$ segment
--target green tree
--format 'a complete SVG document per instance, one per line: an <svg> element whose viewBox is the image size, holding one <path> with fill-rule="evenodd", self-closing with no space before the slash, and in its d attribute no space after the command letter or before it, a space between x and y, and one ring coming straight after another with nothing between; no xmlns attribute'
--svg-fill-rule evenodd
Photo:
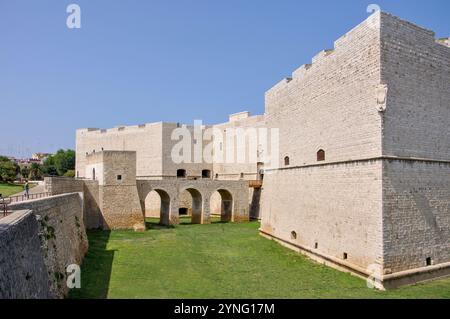
<svg viewBox="0 0 450 319"><path fill-rule="evenodd" d="M28 179L30 174L30 169L26 166L22 166L20 169L20 173L23 178Z"/></svg>
<svg viewBox="0 0 450 319"><path fill-rule="evenodd" d="M56 167L54 161L53 155L52 155L48 157L47 158L44 162L42 168L42 173L45 175L56 176L58 175Z"/></svg>
<svg viewBox="0 0 450 319"><path fill-rule="evenodd" d="M70 170L75 170L75 151L71 150L63 150L61 149L55 154L48 157L44 162L42 170L44 174L51 175L63 176Z"/></svg>
<svg viewBox="0 0 450 319"><path fill-rule="evenodd" d="M40 164L36 163L32 163L30 167L30 171L29 178L32 180L41 180L42 178L42 168Z"/></svg>
<svg viewBox="0 0 450 319"><path fill-rule="evenodd" d="M69 170L63 175L66 177L73 177L71 178L75 177L75 170Z"/></svg>
<svg viewBox="0 0 450 319"><path fill-rule="evenodd" d="M12 182L16 179L18 170L19 170L18 165L16 164L6 157L0 156L0 181L5 182Z"/></svg>

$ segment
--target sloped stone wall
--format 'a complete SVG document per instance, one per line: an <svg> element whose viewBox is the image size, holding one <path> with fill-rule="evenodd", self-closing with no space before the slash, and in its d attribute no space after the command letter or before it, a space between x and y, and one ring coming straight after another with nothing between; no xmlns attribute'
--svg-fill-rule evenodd
<svg viewBox="0 0 450 319"><path fill-rule="evenodd" d="M69 292L66 283L67 278L66 267L72 264L81 265L84 256L88 248L88 242L83 219L83 197L81 193L72 193L14 204L10 206L14 213L6 218L13 218L17 216L17 211L26 210L30 211L35 222L25 218L19 222L24 225L6 228L7 234L3 236L13 236L17 233L17 246L9 244L9 249L20 255L20 250L25 252L33 250L33 254L21 254L22 261L25 265L39 259L36 254L40 254L44 261L44 269L37 262L35 270L38 274L28 279L36 282L27 286L12 283L9 287L13 292L9 295L28 295L33 298L33 293L27 289L35 285L42 286L43 291L48 290L48 296L43 292L34 297L39 298L49 297L54 298L63 298ZM7 259L5 268L0 267L0 279L5 276L1 274L8 269L18 273L6 278L13 279L21 274L20 268L15 268L13 263L17 263L17 259ZM47 284L42 284L42 279L47 275ZM16 227L23 228L23 232L16 231ZM38 238L40 246L36 243ZM2 223L8 222L2 219ZM33 222L38 225L33 226Z"/></svg>
<svg viewBox="0 0 450 319"><path fill-rule="evenodd" d="M35 216L31 211L27 210L17 212L7 217L0 219L0 299L45 299L53 297L50 290L48 273L41 247L41 242L39 236L39 225Z"/></svg>

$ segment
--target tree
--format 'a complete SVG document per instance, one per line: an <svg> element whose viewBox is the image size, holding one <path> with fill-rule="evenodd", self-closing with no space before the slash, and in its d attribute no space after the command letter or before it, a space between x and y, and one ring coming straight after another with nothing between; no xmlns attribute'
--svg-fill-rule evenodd
<svg viewBox="0 0 450 319"><path fill-rule="evenodd" d="M75 151L71 150L63 150L61 149L55 154L48 157L44 162L42 170L44 174L51 175L63 176L70 170L75 170Z"/></svg>
<svg viewBox="0 0 450 319"><path fill-rule="evenodd" d="M30 170L29 179L34 180L41 180L42 178L42 168L40 164L36 163L32 163L30 167Z"/></svg>
<svg viewBox="0 0 450 319"><path fill-rule="evenodd" d="M28 179L30 174L30 169L26 166L22 166L20 169L20 174L23 178Z"/></svg>
<svg viewBox="0 0 450 319"><path fill-rule="evenodd" d="M63 175L66 177L73 177L71 178L75 177L75 170L69 170Z"/></svg>
<svg viewBox="0 0 450 319"><path fill-rule="evenodd" d="M16 179L18 170L19 169L17 164L16 164L6 157L0 156L0 181L5 182L12 182Z"/></svg>

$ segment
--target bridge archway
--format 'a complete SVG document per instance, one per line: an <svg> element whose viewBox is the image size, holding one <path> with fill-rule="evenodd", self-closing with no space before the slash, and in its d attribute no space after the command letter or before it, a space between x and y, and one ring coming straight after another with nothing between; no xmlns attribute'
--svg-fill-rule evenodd
<svg viewBox="0 0 450 319"><path fill-rule="evenodd" d="M153 189L147 194L145 198L144 205L145 216L148 217L159 218L159 224L165 225L169 225L170 221L170 213L171 207L169 194L165 191L161 189Z"/></svg>
<svg viewBox="0 0 450 319"><path fill-rule="evenodd" d="M220 222L231 222L233 218L233 211L234 207L233 196L231 192L225 189L218 189L211 195L210 204L210 209L212 216L216 215L216 216L220 215Z"/></svg>
<svg viewBox="0 0 450 319"><path fill-rule="evenodd" d="M194 188L187 188L180 192L180 194L182 194L186 192L190 195L192 199L191 204L191 223L196 224L201 224L203 220L203 197L200 191ZM179 210L184 208L181 202L182 197L181 195L178 205Z"/></svg>

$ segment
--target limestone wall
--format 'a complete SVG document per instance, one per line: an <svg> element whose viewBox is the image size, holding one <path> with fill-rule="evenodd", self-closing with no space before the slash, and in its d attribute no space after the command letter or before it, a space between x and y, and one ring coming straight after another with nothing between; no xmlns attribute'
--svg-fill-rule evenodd
<svg viewBox="0 0 450 319"><path fill-rule="evenodd" d="M83 180L77 180L73 178L59 177L45 177L44 182L46 191L53 195L57 195L69 193L79 192L83 192Z"/></svg>
<svg viewBox="0 0 450 319"><path fill-rule="evenodd" d="M43 278L47 277L47 284L42 285L43 289L49 288L48 292L36 290L40 297L47 295L53 298L62 298L69 292L66 283L66 266L73 264L81 265L84 256L88 248L88 243L83 218L83 199L81 193L71 193L47 198L12 204L11 209L15 211L31 210L31 217L14 213L8 218L15 219L17 225L7 228L12 232L5 236L18 235L14 239L18 245L8 249L15 249L15 254L20 255L20 259L7 259L8 263L16 263L22 259L21 263L25 268L29 263L36 262L36 274L27 275L28 280L36 280L38 283L30 283L30 287L37 284L41 285ZM13 294L29 294L27 286L13 286L17 291ZM16 274L11 274L11 279L23 275L21 267L17 267ZM41 254L45 267L40 266L40 258L37 253ZM5 269L12 269L13 265L9 265L5 268L1 267L1 272ZM39 247L36 241L37 237L39 241ZM34 251L29 255L24 253ZM2 218L1 223L5 222Z"/></svg>
<svg viewBox="0 0 450 319"><path fill-rule="evenodd" d="M222 180L254 180L258 179L257 170L259 161L264 161L264 159L257 155L265 153L263 147L264 143L262 140L264 136L259 129L264 128L266 124L263 116L259 115L255 116L249 116L248 112L237 114L235 118L232 115L229 122L216 125L213 126L224 135L222 140L215 139L216 149L223 151L223 160L214 162L213 166L214 176ZM242 137L234 136L232 140L227 140L227 135L232 131ZM238 156L242 156L242 160ZM216 144L222 144L222 146Z"/></svg>
<svg viewBox="0 0 450 319"><path fill-rule="evenodd" d="M85 177L86 153L99 152L103 150L130 151L137 151L137 174L140 176L162 176L162 123L152 123L134 126L118 127L110 129L83 129L77 130L76 143L76 171L79 177Z"/></svg>
<svg viewBox="0 0 450 319"><path fill-rule="evenodd" d="M382 82L388 85L387 108L383 116L383 155L450 160L450 48L435 42L435 33L388 14L382 13L381 36Z"/></svg>
<svg viewBox="0 0 450 319"><path fill-rule="evenodd" d="M383 154L387 156L400 157L402 159L385 161L383 168L383 212L384 258L386 272L391 273L426 267L450 262L450 130L450 48L435 42L434 32L387 14L382 13L381 34L382 81L387 84L388 90L386 111L383 115Z"/></svg>
<svg viewBox="0 0 450 319"><path fill-rule="evenodd" d="M45 186L47 191L52 195L66 194L76 192L82 192L84 195L83 206L84 204L84 212L83 216L85 225L87 229L94 229L101 228L103 221L100 208L100 203L99 182L92 180L83 180L71 178L59 177L45 177Z"/></svg>
<svg viewBox="0 0 450 319"><path fill-rule="evenodd" d="M0 220L0 299L46 299L52 297L49 285L49 278L41 247L41 241L39 237L39 225L34 214L30 211L18 211L13 214Z"/></svg>
<svg viewBox="0 0 450 319"><path fill-rule="evenodd" d="M290 159L290 166L299 166L317 163L317 151L322 148L326 153L326 162L353 160L381 156L381 117L377 109L377 88L380 84L380 33L379 26L380 14L376 13L336 41L333 49L321 52L313 58L312 64L304 65L294 72L291 78L283 80L266 93L266 122L268 127L280 129L280 162L283 167L283 160L287 155Z"/></svg>
<svg viewBox="0 0 450 319"><path fill-rule="evenodd" d="M385 268L390 272L395 272L427 266L427 258L431 258L431 264L436 265L450 262L450 164L413 161L386 161L383 168L383 218L384 258Z"/></svg>
<svg viewBox="0 0 450 319"><path fill-rule="evenodd" d="M262 207L262 223L261 228L264 232L288 242L312 251L316 254L337 259L356 268L366 269L370 265L374 263L382 263L382 196L381 161L367 161L363 163L352 163L309 167L268 172L265 177L264 184ZM343 258L346 253L348 258Z"/></svg>
<svg viewBox="0 0 450 319"><path fill-rule="evenodd" d="M261 195L262 231L270 235L324 257L363 271L373 263L382 264L382 160L370 160L381 156L381 117L377 109L376 89L380 84L380 49L379 14L375 14L335 42L333 49L322 51L313 58L312 64L304 65L293 73L292 78L282 81L266 93L266 126L280 129L280 169L266 171ZM326 151L325 161L317 161L317 152L320 148ZM285 156L289 157L289 165L284 165Z"/></svg>
<svg viewBox="0 0 450 319"><path fill-rule="evenodd" d="M162 164L164 177L171 177L176 178L178 169L185 169L187 177L194 177L201 178L202 174L202 170L210 170L212 175L213 164L203 161L203 152L210 141L203 141L203 130L199 130L197 134L193 126L185 126L186 130L190 132L191 137L190 150L191 154L189 162L175 163L172 157L172 151L175 145L179 143L181 139L172 140L172 132L178 128L177 124L165 123L163 124L162 145ZM201 156L197 162L194 154L196 149L198 149Z"/></svg>
<svg viewBox="0 0 450 319"><path fill-rule="evenodd" d="M100 207L101 207L101 202L99 186L97 181L87 181L83 181L84 187L83 186L84 202L84 222L87 229L98 229L102 227L103 223L103 219Z"/></svg>

